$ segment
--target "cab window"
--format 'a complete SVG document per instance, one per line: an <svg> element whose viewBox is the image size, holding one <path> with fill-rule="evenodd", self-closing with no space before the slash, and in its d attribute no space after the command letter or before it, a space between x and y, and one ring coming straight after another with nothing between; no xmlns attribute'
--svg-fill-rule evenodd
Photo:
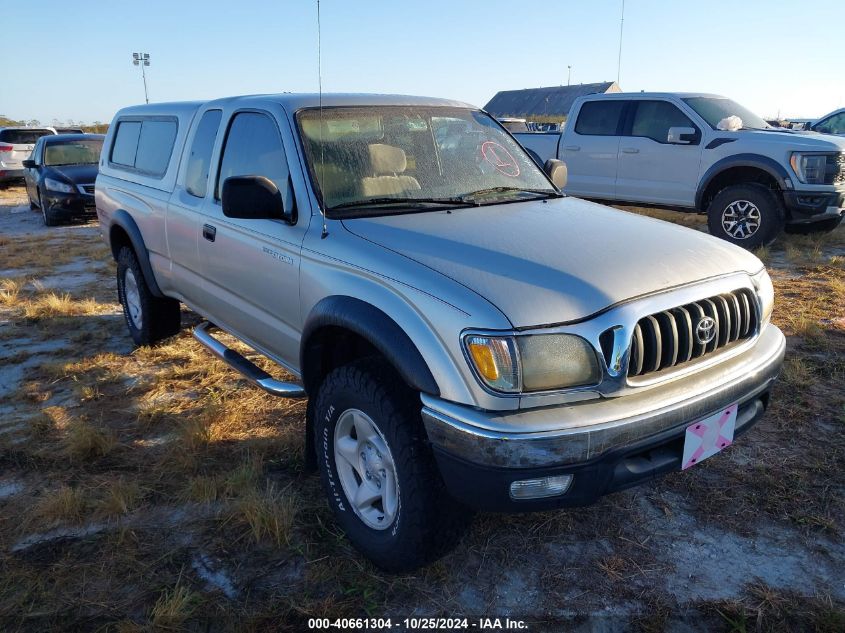
<svg viewBox="0 0 845 633"><path fill-rule="evenodd" d="M667 143L668 132L670 127L695 127L691 120L674 104L664 101L656 101L643 100L633 102L634 111L631 126L630 136L649 138L660 143Z"/></svg>
<svg viewBox="0 0 845 633"><path fill-rule="evenodd" d="M590 101L583 104L579 112L575 128L576 133L582 135L617 136L621 116L627 102L620 100Z"/></svg>
<svg viewBox="0 0 845 633"><path fill-rule="evenodd" d="M215 195L216 201L221 199L223 183L228 178L234 176L264 176L273 182L282 193L285 209L293 208L293 196L286 157L278 129L274 121L266 114L255 112L240 112L235 115L230 124L222 154Z"/></svg>
<svg viewBox="0 0 845 633"><path fill-rule="evenodd" d="M186 170L185 185L186 191L193 196L200 198L205 198L212 151L216 139L219 126L222 116L222 110L209 110L203 114L198 125L193 139Z"/></svg>

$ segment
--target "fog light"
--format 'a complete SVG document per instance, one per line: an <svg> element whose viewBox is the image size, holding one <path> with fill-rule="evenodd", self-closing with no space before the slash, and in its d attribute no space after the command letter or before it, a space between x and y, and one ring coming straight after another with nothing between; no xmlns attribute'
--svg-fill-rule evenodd
<svg viewBox="0 0 845 633"><path fill-rule="evenodd" d="M570 486L573 478L573 475L560 475L534 479L521 480L512 482L510 486L510 495L512 499L531 499L555 496L564 494Z"/></svg>

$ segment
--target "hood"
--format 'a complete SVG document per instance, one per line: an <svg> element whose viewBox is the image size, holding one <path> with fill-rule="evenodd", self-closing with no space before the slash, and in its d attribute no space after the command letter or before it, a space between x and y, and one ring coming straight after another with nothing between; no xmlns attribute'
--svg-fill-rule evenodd
<svg viewBox="0 0 845 633"><path fill-rule="evenodd" d="M79 164L77 165L66 165L49 167L50 170L59 175L69 182L76 184L94 184L98 173L98 164Z"/></svg>
<svg viewBox="0 0 845 633"><path fill-rule="evenodd" d="M660 290L734 272L756 273L763 267L760 261L745 250L703 233L668 223L572 198L457 209L456 210L344 220L343 225L354 234L410 258L457 281L492 302L518 328L581 320L621 301Z"/></svg>
<svg viewBox="0 0 845 633"><path fill-rule="evenodd" d="M834 151L845 152L845 138L811 131L793 130L776 128L769 130L741 130L725 133L727 135L735 135L740 138L758 143L762 143L782 145L788 145L788 149L795 151L811 151L830 152ZM724 132L718 132L721 136Z"/></svg>

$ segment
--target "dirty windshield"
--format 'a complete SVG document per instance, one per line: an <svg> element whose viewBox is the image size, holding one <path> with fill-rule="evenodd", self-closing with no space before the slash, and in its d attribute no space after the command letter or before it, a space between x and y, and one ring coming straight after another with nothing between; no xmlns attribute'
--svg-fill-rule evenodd
<svg viewBox="0 0 845 633"><path fill-rule="evenodd" d="M539 168L498 124L484 113L463 108L433 107L338 107L301 110L297 118L311 175L317 184L324 207L331 218L400 213L555 197L559 195Z"/></svg>

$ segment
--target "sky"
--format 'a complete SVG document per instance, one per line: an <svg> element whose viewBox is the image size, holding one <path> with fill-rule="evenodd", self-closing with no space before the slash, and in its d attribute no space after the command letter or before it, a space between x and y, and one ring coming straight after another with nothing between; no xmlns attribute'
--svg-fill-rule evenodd
<svg viewBox="0 0 845 633"><path fill-rule="evenodd" d="M278 92L316 92L318 85L317 24L316 0L219 0L69 1L42 0L36 10L14 10L18 3L2 0L0 12L6 51L0 60L0 114L17 120L108 122L120 107L144 102L141 72L131 64L132 51L148 52L152 58L147 74L150 101L203 100L239 94ZM562 0L540 3L487 0L321 0L322 84L324 92L366 92L399 93L451 98L482 106L499 90L566 84L569 65L572 84L616 80L622 0ZM624 91L703 91L726 95L765 117L813 118L845 105L845 48L842 44L843 0L723 1L627 0L625 7L620 84Z"/></svg>

